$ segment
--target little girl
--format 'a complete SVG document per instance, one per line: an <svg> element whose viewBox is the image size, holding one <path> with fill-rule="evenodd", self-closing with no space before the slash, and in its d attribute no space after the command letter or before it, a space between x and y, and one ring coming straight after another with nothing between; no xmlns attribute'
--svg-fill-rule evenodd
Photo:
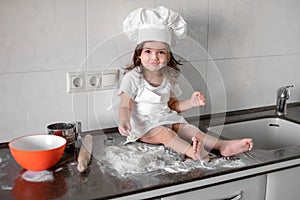
<svg viewBox="0 0 300 200"><path fill-rule="evenodd" d="M209 157L206 149L210 150L212 149L220 151L221 155L225 156L229 156L247 151L252 149L253 145L252 139L248 138L237 140L221 140L203 133L196 127L187 123L185 119L177 113L191 109L191 108L205 105L205 97L199 92L194 92L189 99L183 100L179 100L175 97L181 94L176 79L179 74L178 61L174 58L169 46L172 44L172 35L181 35L185 33L186 25L182 17L175 12L162 7L153 10L143 9L139 9L131 13L123 23L123 28L131 39L136 30L138 44L134 53L132 64L126 68L126 73L123 78L118 93L121 98L119 109L119 120L118 127L119 131L123 136L127 136L127 142L139 140L143 142L154 144L162 144L195 160L209 161ZM161 27L166 27L167 31Z"/></svg>

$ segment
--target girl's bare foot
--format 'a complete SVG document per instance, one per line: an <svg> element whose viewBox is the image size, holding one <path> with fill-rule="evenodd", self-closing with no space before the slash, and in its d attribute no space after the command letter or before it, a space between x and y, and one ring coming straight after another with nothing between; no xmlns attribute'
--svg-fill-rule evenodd
<svg viewBox="0 0 300 200"><path fill-rule="evenodd" d="M193 154L194 154L192 158L195 160L200 160L204 162L208 162L210 158L208 153L204 148L203 143L195 137L192 138L193 146Z"/></svg>
<svg viewBox="0 0 300 200"><path fill-rule="evenodd" d="M252 149L253 147L253 140L250 138L243 138L245 139L235 140L223 140L221 141L221 145L220 152L222 156L230 156L248 151Z"/></svg>

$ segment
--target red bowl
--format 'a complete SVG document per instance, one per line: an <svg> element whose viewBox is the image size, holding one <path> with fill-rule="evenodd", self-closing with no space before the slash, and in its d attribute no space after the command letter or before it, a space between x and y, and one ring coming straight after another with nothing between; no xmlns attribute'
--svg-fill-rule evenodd
<svg viewBox="0 0 300 200"><path fill-rule="evenodd" d="M9 142L9 148L12 155L18 164L25 169L35 171L45 170L50 168L56 164L59 161L63 154L66 146L66 139L62 137L54 135L40 134L30 135L20 137L13 140Z"/></svg>

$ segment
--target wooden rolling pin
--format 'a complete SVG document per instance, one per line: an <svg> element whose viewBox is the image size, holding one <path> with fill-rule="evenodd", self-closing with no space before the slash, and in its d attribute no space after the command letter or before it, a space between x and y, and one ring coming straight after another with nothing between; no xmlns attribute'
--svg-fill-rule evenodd
<svg viewBox="0 0 300 200"><path fill-rule="evenodd" d="M87 167L90 162L92 150L93 143L92 136L89 134L87 134L82 142L82 144L79 152L78 159L78 164L77 168L79 172L84 172L87 168Z"/></svg>

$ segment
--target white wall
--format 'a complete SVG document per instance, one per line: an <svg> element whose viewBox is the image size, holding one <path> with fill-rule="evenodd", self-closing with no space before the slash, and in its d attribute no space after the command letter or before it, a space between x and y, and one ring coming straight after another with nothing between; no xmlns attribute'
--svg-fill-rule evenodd
<svg viewBox="0 0 300 200"><path fill-rule="evenodd" d="M14 1L0 1L0 142L7 141L18 136L33 133L45 133L47 124L60 121L82 120L84 130L89 130L117 126L113 115L115 108L106 109L115 102L114 90L95 92L86 92L70 94L66 92L66 72L118 68L127 63L134 45L122 35L122 22L129 12L140 7L154 7L163 5L181 13L189 25L189 38L174 48L175 53L187 60L182 84L186 95L194 89L200 90L208 96L207 107L201 110L201 114L237 110L274 104L276 89L281 86L293 84L291 102L298 102L300 98L299 80L300 70L300 22L300 1L296 0L256 0L252 1L240 0L156 0L152 1L134 0L112 0L108 1L92 0L52 0L38 1L34 0ZM198 110L188 113L188 115L199 115ZM190 68L197 74L186 71Z"/></svg>

